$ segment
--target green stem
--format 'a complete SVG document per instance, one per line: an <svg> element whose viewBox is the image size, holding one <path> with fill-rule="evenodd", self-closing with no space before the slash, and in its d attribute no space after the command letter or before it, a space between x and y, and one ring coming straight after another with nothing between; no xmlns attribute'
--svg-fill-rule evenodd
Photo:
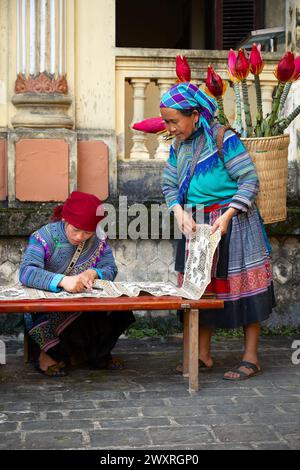
<svg viewBox="0 0 300 470"><path fill-rule="evenodd" d="M222 125L226 125L229 123L224 111L223 98L221 95L220 97L216 97L216 99L219 109L219 115L218 113L219 120Z"/></svg>
<svg viewBox="0 0 300 470"><path fill-rule="evenodd" d="M280 101L278 115L280 115L282 111L282 109L284 105L291 87L292 86L292 82L287 82L285 85L283 92L281 96Z"/></svg>
<svg viewBox="0 0 300 470"><path fill-rule="evenodd" d="M263 134L261 126L262 126L263 118L262 102L261 93L261 88L259 75L254 75L254 79L256 94L257 112L255 125L254 132L257 137L262 137Z"/></svg>
<svg viewBox="0 0 300 470"><path fill-rule="evenodd" d="M254 80L256 93L257 111L262 117L262 103L261 90L260 79L259 75L254 75Z"/></svg>
<svg viewBox="0 0 300 470"><path fill-rule="evenodd" d="M246 79L242 79L241 82L243 98L244 110L246 125L246 127L247 137L251 137L252 133L252 121L251 117L249 101L247 83L246 84Z"/></svg>
<svg viewBox="0 0 300 470"><path fill-rule="evenodd" d="M234 94L235 92L236 110L236 115L235 120L233 124L233 128L240 134L242 134L242 124L241 105L240 88L238 82L234 82L233 84Z"/></svg>
<svg viewBox="0 0 300 470"><path fill-rule="evenodd" d="M282 120L281 121L275 128L275 129L279 131L277 134L273 134L273 135L277 135L282 133L300 113L300 106L299 104L291 114L286 118Z"/></svg>
<svg viewBox="0 0 300 470"><path fill-rule="evenodd" d="M273 101L272 109L270 117L268 118L265 137L268 137L274 134L272 128L278 116L278 112L280 101L281 96L283 92L285 85L284 83L279 82L274 100Z"/></svg>

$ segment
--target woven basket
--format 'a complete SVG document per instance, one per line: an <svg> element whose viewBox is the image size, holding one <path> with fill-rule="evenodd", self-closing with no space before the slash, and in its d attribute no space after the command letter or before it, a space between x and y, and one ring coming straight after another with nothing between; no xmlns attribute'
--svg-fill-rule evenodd
<svg viewBox="0 0 300 470"><path fill-rule="evenodd" d="M286 202L287 196L288 157L289 134L272 137L252 138L243 138L242 140L250 155L256 168L260 183L260 190L256 202L258 208L262 217L264 224L269 224L285 220L287 216Z"/></svg>

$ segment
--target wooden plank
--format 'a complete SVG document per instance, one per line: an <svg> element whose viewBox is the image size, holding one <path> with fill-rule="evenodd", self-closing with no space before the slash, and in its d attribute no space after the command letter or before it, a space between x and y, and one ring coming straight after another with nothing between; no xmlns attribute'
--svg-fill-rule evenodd
<svg viewBox="0 0 300 470"><path fill-rule="evenodd" d="M164 310L189 308L200 309L208 309L223 308L224 304L222 300L213 299L187 300L176 297L165 296L163 297L143 296L135 297L124 297L114 298L90 298L68 299L48 299L26 300L0 300L0 313L44 312L59 311L63 312L84 311L103 311L112 310L116 311L133 310Z"/></svg>
<svg viewBox="0 0 300 470"><path fill-rule="evenodd" d="M199 311L196 309L192 309L189 313L189 328L188 326L189 332L189 390L194 391L199 391L199 380L198 351L199 324Z"/></svg>

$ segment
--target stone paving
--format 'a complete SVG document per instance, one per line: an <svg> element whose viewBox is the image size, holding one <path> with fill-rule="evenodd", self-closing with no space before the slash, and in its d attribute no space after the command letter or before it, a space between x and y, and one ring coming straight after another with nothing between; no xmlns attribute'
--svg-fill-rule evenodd
<svg viewBox="0 0 300 470"><path fill-rule="evenodd" d="M266 337L261 339L260 356L264 373L249 380L233 383L222 379L222 374L239 360L242 349L242 340L222 340L213 342L214 370L201 372L201 388L199 392L189 392L186 379L175 373L174 369L181 357L181 338L136 340L120 339L114 353L128 362L125 371L96 371L86 368L70 370L67 377L58 379L48 378L34 371L32 364L23 364L22 341L6 337L7 355L7 365L0 365L0 449L166 449L170 450L229 449L300 449L300 365L293 365L291 361L293 338Z"/></svg>

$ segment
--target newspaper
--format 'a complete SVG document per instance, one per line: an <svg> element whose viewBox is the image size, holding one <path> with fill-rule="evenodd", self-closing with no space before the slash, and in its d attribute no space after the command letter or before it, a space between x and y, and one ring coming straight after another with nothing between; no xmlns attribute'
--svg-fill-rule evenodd
<svg viewBox="0 0 300 470"><path fill-rule="evenodd" d="M9 286L0 286L0 300L44 299L77 298L89 297L104 298L113 298L123 296L137 297L142 293L146 293L156 296L176 296L188 299L195 300L200 299L211 280L211 271L214 254L221 237L219 229L212 235L210 234L211 226L204 224L197 226L196 232L193 232L188 241L189 246L188 250L189 253L187 261L182 288L175 287L172 283L158 282L115 282L103 280L95 280L92 289L81 293L75 294L64 291L57 293L26 287L19 283Z"/></svg>

